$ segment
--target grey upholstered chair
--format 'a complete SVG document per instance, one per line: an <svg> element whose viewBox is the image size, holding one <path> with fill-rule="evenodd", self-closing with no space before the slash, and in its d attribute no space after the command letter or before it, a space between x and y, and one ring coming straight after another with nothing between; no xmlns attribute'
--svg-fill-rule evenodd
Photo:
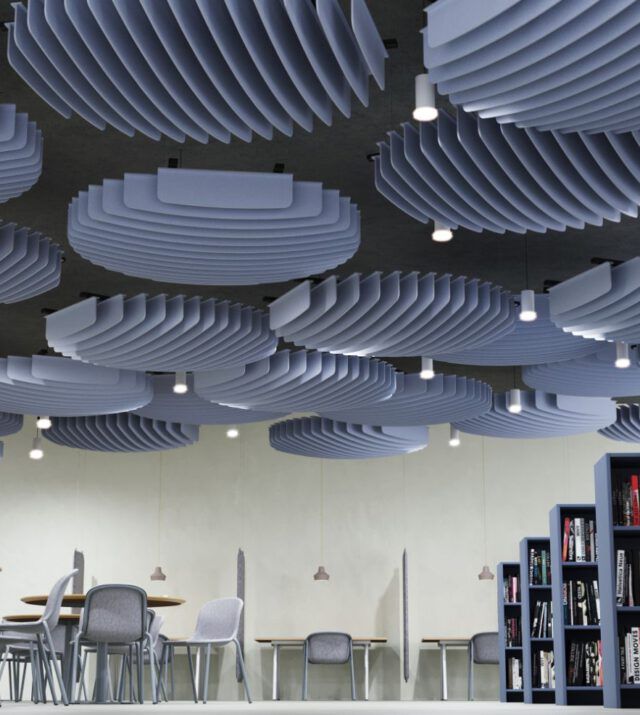
<svg viewBox="0 0 640 715"><path fill-rule="evenodd" d="M172 658L175 647L180 646L186 647L191 678L194 701L198 703L198 697L192 660L192 648L200 648L205 651L206 659L204 673L203 703L207 703L211 653L212 647L221 647L233 643L236 649L236 654L241 670L243 684L247 701L252 703L242 652L238 638L238 631L242 612L244 605L240 598L232 597L213 600L203 605L198 614L195 632L190 638L182 641L164 641L164 650L161 661L163 667L160 678L164 676L164 667L168 659L167 647Z"/></svg>
<svg viewBox="0 0 640 715"><path fill-rule="evenodd" d="M302 693L302 699L307 701L308 689L308 664L350 664L352 701L356 699L356 695L352 639L349 634L338 632L318 632L309 635L305 640L303 653L304 663Z"/></svg>
<svg viewBox="0 0 640 715"><path fill-rule="evenodd" d="M52 667L58 684L61 699L66 706L70 703L66 691L59 662L56 656L56 648L52 634L58 624L60 610L64 594L69 583L78 570L74 569L71 573L64 576L56 582L49 593L43 614L37 621L21 623L6 623L0 624L0 645L10 646L17 645L33 645L31 652L36 652L44 670L54 704L59 703L55 690ZM41 679L36 677L36 701L45 702L45 686ZM0 676L7 659L3 659L3 665L0 669ZM40 667L33 669L39 675Z"/></svg>
<svg viewBox="0 0 640 715"><path fill-rule="evenodd" d="M143 670L144 648L152 650L151 639L148 629L147 598L146 592L137 586L116 584L107 584L94 587L87 592L80 628L74 642L74 648L72 662L72 683L77 682L76 675L80 647L87 646L91 649L105 644L108 652L115 647L129 646L136 650L136 657L138 680L138 699L140 703L144 702ZM152 700L156 704L156 676L155 667L150 667Z"/></svg>
<svg viewBox="0 0 640 715"><path fill-rule="evenodd" d="M471 638L469 646L468 683L468 700L474 700L474 664L499 664L498 632L484 632L476 634Z"/></svg>

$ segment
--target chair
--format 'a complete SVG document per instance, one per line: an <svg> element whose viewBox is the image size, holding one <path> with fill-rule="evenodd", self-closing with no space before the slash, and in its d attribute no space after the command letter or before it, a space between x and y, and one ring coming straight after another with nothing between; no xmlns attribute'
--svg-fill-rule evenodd
<svg viewBox="0 0 640 715"><path fill-rule="evenodd" d="M165 665L168 659L166 649L171 649L171 657L176 646L183 646L187 648L188 661L191 678L194 702L198 703L198 695L195 679L191 651L193 647L205 649L205 657L203 703L207 703L211 653L211 647L221 647L231 643L235 645L237 658L240 665L244 690L248 703L252 703L242 652L238 638L240 619L244 605L242 600L234 597L209 601L200 609L197 620L195 632L190 638L182 641L165 641L163 645L162 668L159 681L163 677Z"/></svg>
<svg viewBox="0 0 640 715"><path fill-rule="evenodd" d="M138 586L114 584L107 584L94 587L87 592L81 624L73 646L72 669L72 683L76 682L77 666L80 648L86 646L90 649L96 648L99 660L101 656L107 658L111 647L128 646L136 649L137 676L138 682L138 699L140 703L144 702L143 678L144 648L152 650L151 639L148 629L147 598L146 592ZM150 670L153 703L157 703L156 694L156 674L153 666ZM98 677L108 677L108 671L105 667ZM110 679L108 684L111 691ZM75 696L74 702L79 701Z"/></svg>
<svg viewBox="0 0 640 715"><path fill-rule="evenodd" d="M52 634L58 624L60 610L64 594L69 583L78 570L74 568L72 572L61 578L56 582L49 593L43 614L37 621L21 623L0 623L0 644L5 646L30 645L44 668L45 674L49 684L54 705L58 703L53 680L52 663L60 693L60 697L65 705L70 704L65 687L59 662L56 656L56 646L53 639ZM44 684L39 676L35 678L37 699L41 702L45 700ZM7 660L6 656L0 669L0 677ZM37 667L33 671L39 674L41 668Z"/></svg>
<svg viewBox="0 0 640 715"><path fill-rule="evenodd" d="M474 700L474 664L499 664L498 632L484 632L473 635L470 640L469 647L468 682L468 700Z"/></svg>
<svg viewBox="0 0 640 715"><path fill-rule="evenodd" d="M304 661L302 699L307 701L308 689L308 664L344 664L349 663L351 679L351 694L352 700L356 700L356 694L352 639L349 634L338 632L319 632L308 635L305 641L303 655Z"/></svg>

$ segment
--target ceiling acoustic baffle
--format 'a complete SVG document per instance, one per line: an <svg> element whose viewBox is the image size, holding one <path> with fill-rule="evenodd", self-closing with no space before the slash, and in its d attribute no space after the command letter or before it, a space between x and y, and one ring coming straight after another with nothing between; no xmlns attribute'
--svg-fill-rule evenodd
<svg viewBox="0 0 640 715"><path fill-rule="evenodd" d="M17 433L22 429L23 423L23 415L5 412L0 412L0 436L5 436Z"/></svg>
<svg viewBox="0 0 640 715"><path fill-rule="evenodd" d="M441 94L448 95L451 102L484 118L495 118L499 123L563 132L630 132L640 129L640 61L637 50L640 40L640 6L636 0L536 0L493 0L487 3L468 0L449 0L430 4L427 10L428 24L424 31L424 64Z"/></svg>
<svg viewBox="0 0 640 715"><path fill-rule="evenodd" d="M492 409L479 417L460 421L453 425L462 432L484 436L504 438L544 438L566 436L593 432L605 427L615 421L616 411L615 403L611 399L600 397L578 397L537 391L519 391L519 411L509 411L509 393L494 393Z"/></svg>
<svg viewBox="0 0 640 715"><path fill-rule="evenodd" d="M640 442L640 405L634 403L630 404L618 403L616 410L616 419L612 424L599 430L600 434L610 439L623 442L636 443Z"/></svg>
<svg viewBox="0 0 640 715"><path fill-rule="evenodd" d="M458 109L456 119L441 110L435 122L422 122L417 128L410 123L403 124L400 131L390 131L388 140L380 143L380 154L374 158L375 185L378 191L403 212L424 223L435 221L452 229L463 227L473 232L514 233L558 231L590 225L601 226L604 220L619 222L622 214L637 217L640 200L640 175L639 144L635 135L586 134L562 134L522 129L490 119L482 119Z"/></svg>
<svg viewBox="0 0 640 715"><path fill-rule="evenodd" d="M402 427L376 426L353 424L316 417L304 417L275 423L270 427L269 436L271 446L276 450L296 455L330 459L363 459L399 455L418 451L428 446L428 428L424 426Z"/></svg>
<svg viewBox="0 0 640 715"><path fill-rule="evenodd" d="M154 174L125 174L124 180L105 180L102 185L90 187L72 200L68 213L68 236L70 244L81 256L95 264L127 275L167 282L203 285L247 285L285 281L319 273L337 267L353 256L360 244L360 214L357 206L334 190L325 190L319 182L298 182L289 174L161 168Z"/></svg>
<svg viewBox="0 0 640 715"><path fill-rule="evenodd" d="M31 357L10 356L0 359L0 411L32 415L70 416L104 414L134 410L148 403L152 397L152 387L149 379L144 373L90 365L67 358L35 355Z"/></svg>
<svg viewBox="0 0 640 715"><path fill-rule="evenodd" d="M640 256L615 266L608 262L602 263L549 289L551 318L557 326L570 333L597 340L620 341L633 344L640 343Z"/></svg>
<svg viewBox="0 0 640 715"><path fill-rule="evenodd" d="M418 356L437 357L441 352L474 351L512 332L516 324L515 308L509 293L497 285L461 276L395 272L387 274L377 272L366 276L354 274L342 279L334 275L315 285L307 280L270 304L270 324L276 335L296 345L321 350L346 354L390 356Z"/></svg>
<svg viewBox="0 0 640 715"><path fill-rule="evenodd" d="M5 202L26 192L38 181L42 171L43 141L41 132L36 126L35 122L29 121L27 114L17 113L15 104L0 104L0 204Z"/></svg>
<svg viewBox="0 0 640 715"><path fill-rule="evenodd" d="M13 303L28 299L56 288L60 282L63 252L60 247L42 234L26 228L18 227L12 223L0 224L0 303Z"/></svg>
<svg viewBox="0 0 640 715"><path fill-rule="evenodd" d="M135 411L135 414L160 420L173 421L192 424L213 424L234 425L278 419L287 415L286 411L276 412L264 412L232 407L211 402L196 395L193 390L193 377L189 374L187 381L189 389L187 393L182 395L176 395L172 389L174 380L173 375L153 375L151 379L153 390L153 398L150 403Z"/></svg>
<svg viewBox="0 0 640 715"><path fill-rule="evenodd" d="M129 413L71 417L53 417L51 428L43 432L43 436L48 440L58 445L88 450L110 452L147 452L164 450L191 445L198 441L199 430L197 425L152 419Z"/></svg>
<svg viewBox="0 0 640 715"><path fill-rule="evenodd" d="M382 361L362 357L339 355L303 350L295 351L283 350L266 359L244 366L194 373L194 391L201 397L207 400L232 406L260 410L274 410L286 412L303 411L320 412L327 409L338 409L356 407L369 407L390 397L396 389L396 371L391 365Z"/></svg>
<svg viewBox="0 0 640 715"><path fill-rule="evenodd" d="M276 131L291 137L295 124L310 132L316 118L330 126L336 109L349 118L353 93L363 105L368 106L370 77L383 89L386 50L364 0L351 0L350 22L344 14L340 0L213 0L80 0L29 0L27 5L14 3L14 21L8 24L8 61L15 71L49 105L67 119L76 114L100 130L110 126L130 137L137 132L157 141L164 136L183 143L187 137L206 144L210 138L227 143L234 137L250 142L254 134L270 140Z"/></svg>
<svg viewBox="0 0 640 715"><path fill-rule="evenodd" d="M212 298L204 300L198 297L155 295L140 294L129 298L119 294L101 301L93 297L48 315L46 319L46 334L48 343L55 351L67 356L97 365L152 371L192 371L251 362L267 357L276 351L277 339L269 328L267 314L251 307Z"/></svg>
<svg viewBox="0 0 640 715"><path fill-rule="evenodd" d="M490 385L479 380L451 375L436 374L432 379L425 381L417 374L398 373L396 379L396 391L390 398L365 408L355 408L339 411L329 409L322 412L323 417L353 423L392 426L414 426L453 422L467 418L476 417L488 411L492 404L492 390Z"/></svg>
<svg viewBox="0 0 640 715"><path fill-rule="evenodd" d="M550 320L549 297L545 294L535 294L535 305L538 319L531 322L516 321L515 330L474 351L446 352L437 356L442 361L466 365L495 365L506 366L536 364L582 357L593 353L598 348L592 342L564 332Z"/></svg>

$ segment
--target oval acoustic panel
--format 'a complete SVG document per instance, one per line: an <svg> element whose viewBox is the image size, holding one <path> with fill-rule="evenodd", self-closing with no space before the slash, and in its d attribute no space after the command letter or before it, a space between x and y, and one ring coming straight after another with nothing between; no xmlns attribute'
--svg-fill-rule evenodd
<svg viewBox="0 0 640 715"><path fill-rule="evenodd" d="M473 379L451 375L436 374L431 380L422 380L418 374L398 373L396 379L397 386L394 394L388 399L365 408L356 408L339 411L329 409L322 412L322 416L331 419L360 424L372 423L376 425L397 426L425 425L450 422L478 416L488 411L492 404L492 390L489 384Z"/></svg>
<svg viewBox="0 0 640 715"><path fill-rule="evenodd" d="M75 113L99 129L111 126L131 137L136 131L158 141L163 135L182 143L187 137L206 143L210 137L228 143L234 136L249 142L254 134L270 140L276 130L290 137L296 124L311 132L315 116L330 126L335 109L350 117L352 93L368 106L370 76L384 88L384 64L387 54L364 0L351 0L351 23L346 19L339 0L137 0L29 0L28 6L15 2L14 22L9 23L8 59L11 66L36 93L67 119Z"/></svg>
<svg viewBox="0 0 640 715"><path fill-rule="evenodd" d="M24 415L4 412L0 412L0 436L5 436L17 433L22 429L23 423L23 416Z"/></svg>
<svg viewBox="0 0 640 715"><path fill-rule="evenodd" d="M529 387L550 392L562 390L562 394L575 395L616 397L640 395L640 360L636 346L630 349L630 366L626 368L615 367L616 349L614 344L608 343L600 346L592 342L595 352L588 356L576 359L537 365L526 366L522 372L522 379Z"/></svg>
<svg viewBox="0 0 640 715"><path fill-rule="evenodd" d="M480 115L518 126L565 132L629 132L640 128L640 59L637 54L640 37L640 5L634 0L536 0L493 0L489 3L470 0L449 0L431 4L427 10L429 24L424 30L424 64L440 93L449 95L450 101Z"/></svg>
<svg viewBox="0 0 640 715"><path fill-rule="evenodd" d="M60 416L70 416L104 414L133 410L146 404L152 399L152 388L148 377L143 373L96 366L60 357L34 355L30 357L11 356L0 359L0 410L22 414Z"/></svg>
<svg viewBox="0 0 640 715"><path fill-rule="evenodd" d="M477 350L438 354L438 359L445 362L469 365L534 365L547 362L576 358L592 354L596 348L591 341L566 333L556 326L550 319L549 298L547 294L536 294L535 299L536 320L529 322L517 320L513 331L484 346Z"/></svg>
<svg viewBox="0 0 640 715"><path fill-rule="evenodd" d="M289 174L160 168L156 175L126 174L123 180L105 180L102 186L92 186L72 200L68 214L68 238L74 249L90 262L128 275L175 283L214 285L242 285L284 281L325 271L347 261L356 251L360 242L360 215L357 207L336 191L323 189L318 182L298 182Z"/></svg>
<svg viewBox="0 0 640 715"><path fill-rule="evenodd" d="M612 440L632 443L636 443L640 442L640 406L634 403L632 404L617 404L616 419L612 424L599 430L600 434Z"/></svg>
<svg viewBox="0 0 640 715"><path fill-rule="evenodd" d="M521 413L511 413L508 408L508 393L494 393L492 410L476 418L458 421L454 426L464 432L483 436L513 438L543 438L565 436L593 432L612 423L615 419L615 403L608 398L596 397L579 397L548 393L540 391L520 391L521 401Z"/></svg>
<svg viewBox="0 0 640 715"><path fill-rule="evenodd" d="M72 417L56 417L52 419L52 427L41 432L46 439L58 445L94 451L115 452L147 452L164 450L187 446L198 442L199 430L197 425L156 420L129 413L112 414Z"/></svg>
<svg viewBox="0 0 640 715"><path fill-rule="evenodd" d="M402 125L402 132L389 132L389 141L380 143L380 155L374 158L376 187L388 200L410 216L424 223L433 220L451 228L462 227L474 232L490 231L495 233L563 231L570 227L583 229L586 224L600 226L605 219L619 222L622 214L637 217L640 200L640 166L638 142L634 136L563 134L519 129L512 125L500 125L493 119L481 119L458 109L456 120L440 109L436 122L421 122L418 128L408 123Z"/></svg>
<svg viewBox="0 0 640 715"><path fill-rule="evenodd" d="M329 459L361 459L399 455L421 450L428 445L428 428L424 426L418 427L386 427L353 424L316 417L304 417L275 423L270 427L269 436L271 446L276 450L296 455Z"/></svg>
<svg viewBox="0 0 640 715"><path fill-rule="evenodd" d="M189 390L186 394L177 394L173 392L174 379L173 375L156 375L151 377L153 388L153 398L150 403L134 412L139 415L160 420L167 420L193 424L217 424L236 425L278 419L285 416L287 412L264 412L247 409L242 409L214 403L199 397L193 390L193 377L188 374L187 379Z"/></svg>
<svg viewBox="0 0 640 715"><path fill-rule="evenodd" d="M15 104L0 104L0 203L3 203L28 191L38 180L42 171L43 141L41 131L37 129L35 122L29 121L27 114L17 113Z"/></svg>
<svg viewBox="0 0 640 715"><path fill-rule="evenodd" d="M392 396L396 387L396 371L390 364L373 359L316 352L283 350L270 357L248 365L196 373L194 377L194 387L196 394L206 400L238 407L260 410L281 410L285 412L304 411L317 411L373 405Z"/></svg>
<svg viewBox="0 0 640 715"><path fill-rule="evenodd" d="M615 266L610 263L604 263L560 283L549 290L551 318L556 325L566 331L586 338L633 343L640 342L640 256Z"/></svg>
<svg viewBox="0 0 640 715"><path fill-rule="evenodd" d="M101 301L93 297L47 316L46 333L48 343L56 352L97 365L152 371L189 371L228 366L255 361L273 354L277 346L277 339L269 328L267 314L254 308L211 298L206 300L196 297L156 295L152 297L141 294L128 298L120 294Z"/></svg>
<svg viewBox="0 0 640 715"><path fill-rule="evenodd" d="M0 303L13 303L22 301L56 288L60 282L63 252L60 247L42 234L25 228L18 228L14 223L0 224Z"/></svg>
<svg viewBox="0 0 640 715"><path fill-rule="evenodd" d="M294 344L316 349L347 354L390 356L434 356L447 351L473 351L509 333L515 329L515 309L509 294L500 287L480 280L444 275L394 272L387 275L377 272L366 276L355 274L343 279L331 276L315 286L307 280L269 305L270 325L277 335Z"/></svg>

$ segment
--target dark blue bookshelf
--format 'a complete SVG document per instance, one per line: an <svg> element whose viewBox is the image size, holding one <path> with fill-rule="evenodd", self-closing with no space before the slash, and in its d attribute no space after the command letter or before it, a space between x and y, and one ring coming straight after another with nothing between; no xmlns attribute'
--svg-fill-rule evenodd
<svg viewBox="0 0 640 715"><path fill-rule="evenodd" d="M598 566L596 561L583 562L563 561L564 518L576 519L581 518L597 522L595 505L573 504L558 504L550 511L553 618L553 635L555 662L555 702L559 705L600 705L603 700L603 688L598 686L569 685L569 657L572 643L600 640L600 625L571 625L565 616L564 607L563 584L571 580L592 581L598 579Z"/></svg>
<svg viewBox="0 0 640 715"><path fill-rule="evenodd" d="M640 527L616 525L613 507L613 489L623 480L634 474L640 474L640 454L609 454L599 460L595 467L596 511L598 525L599 551L598 569L599 573L601 612L601 625L604 671L604 706L611 708L640 708L640 684L622 684L619 654L621 640L618 634L628 627L640 627L640 607L618 607L616 601L616 549L621 548L640 548Z"/></svg>
<svg viewBox="0 0 640 715"><path fill-rule="evenodd" d="M519 618L521 624L521 601L506 601L504 594L504 579L515 575L518 579L521 594L522 582L520 578L520 564L516 562L503 562L498 565L498 624L500 672L500 701L505 702L523 702L524 692L522 688L508 688L508 676L509 662L511 658L518 658L522 664L522 645L509 645L507 626L507 620L511 618Z"/></svg>
<svg viewBox="0 0 640 715"><path fill-rule="evenodd" d="M529 557L530 551L533 547L539 551L543 549L550 553L550 539L546 537L526 537L520 541L521 606L521 613L524 703L555 703L555 693L553 687L541 688L533 686L533 663L541 651L553 651L553 643L552 639L532 639L531 634L533 610L537 600L545 600L551 603L552 598L551 583L544 585L530 583Z"/></svg>

